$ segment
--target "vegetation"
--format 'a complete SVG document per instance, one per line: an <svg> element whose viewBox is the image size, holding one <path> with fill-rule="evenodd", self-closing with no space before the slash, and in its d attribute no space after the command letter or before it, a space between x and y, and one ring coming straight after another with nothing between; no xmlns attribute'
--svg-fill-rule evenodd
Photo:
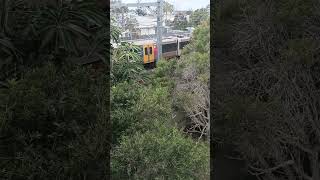
<svg viewBox="0 0 320 180"><path fill-rule="evenodd" d="M198 97L188 93L191 99L183 98L184 93L179 94L179 98L175 98L178 92L177 86L185 80L179 74L179 72L188 72L187 68L196 66L198 73L194 75L195 81L203 80L204 88L208 89L208 64L209 60L207 48L208 38L209 25L207 21L195 31L193 43L191 43L189 48L195 48L189 55L186 49L186 55L182 57L181 61L174 59L167 61L163 59L159 61L157 68L152 71L147 71L139 68L141 65L136 63L139 57L134 56L134 51L122 51L126 56L117 55L118 53L114 50L113 57L113 64L112 74L116 80L113 84L111 91L112 107L113 138L112 145L111 161L112 179L209 179L209 145L207 141L203 141L203 137L208 135L207 133L201 137L197 134L190 131L183 131L188 128L188 124L181 125L180 121L184 121L184 117L177 119L175 115L178 107L184 110L180 111L189 119L191 115L191 109L188 110L181 108L190 105L192 99ZM203 128L208 129L208 119ZM208 95L206 90L201 96ZM185 84L192 86L193 82ZM184 99L189 102L180 102ZM120 46L120 48L125 48L125 46ZM199 55L203 58L198 59ZM130 61L127 61L129 56Z"/></svg>
<svg viewBox="0 0 320 180"><path fill-rule="evenodd" d="M180 30L184 30L188 27L195 27L199 26L202 22L207 20L209 18L210 10L210 6L209 5L205 8L196 9L195 11L189 11L185 13L187 14L181 14L183 13L177 14L175 16L173 21L174 22L168 23L172 25L174 29ZM187 18L188 14L189 16L189 21Z"/></svg>
<svg viewBox="0 0 320 180"><path fill-rule="evenodd" d="M210 72L209 68L210 66L209 62L210 46L209 18L207 18L202 24L195 29L191 42L191 43L184 48L182 57L178 63L177 76L178 76L176 86L175 88L176 106L187 114L187 121L185 122L187 131L197 135L199 138L203 137L207 138L209 134L209 104L210 100L209 95L209 80Z"/></svg>
<svg viewBox="0 0 320 180"><path fill-rule="evenodd" d="M173 28L177 30L185 30L188 26L188 22L186 17L182 14L176 14L172 23L173 24Z"/></svg>
<svg viewBox="0 0 320 180"><path fill-rule="evenodd" d="M98 72L89 67L83 67L76 65L99 60L107 63L108 43L110 39L108 19L102 9L102 5L95 2L85 1L80 2L72 1L44 1L40 2L3 0L0 4L1 13L0 24L0 83L0 179L108 179L109 144L108 140L110 136L107 112L109 107L107 102L108 82L104 71ZM111 36L116 36L117 32L113 31Z"/></svg>
<svg viewBox="0 0 320 180"><path fill-rule="evenodd" d="M190 55L195 58L199 58L200 66L192 59L186 58L185 65L175 61L162 61L154 71L144 71L135 46L128 44L121 44L110 52L108 46L110 38L116 43L119 39L119 30L113 23L109 34L109 23L104 11L93 1L43 1L37 4L32 1L19 1L3 0L0 5L1 12L0 25L0 54L1 60L0 73L0 179L10 180L21 179L88 179L93 180L110 179L108 175L110 168L114 179L209 179L209 144L201 138L196 139L178 125L178 121L173 116L179 103L174 101L178 79L182 79L175 70L180 65L179 71L186 72L186 67L195 66L198 72L193 82L201 80L206 73L207 56L200 48L207 48L199 41L210 37L204 35L210 27L206 23L197 30L192 45L195 49ZM101 62L99 67L87 66L83 64ZM111 111L112 131L108 113L109 108ZM111 98L107 95L111 86ZM111 148L111 169L109 166L110 156ZM111 69L111 78L107 77ZM110 55L112 62L108 61ZM112 107L109 106L110 98Z"/></svg>
<svg viewBox="0 0 320 180"><path fill-rule="evenodd" d="M128 7L123 6L119 8L112 9L111 13L114 14L114 18L118 21L122 31L126 31L127 30L131 32L135 32L137 23L137 19L132 16L129 15L129 11Z"/></svg>
<svg viewBox="0 0 320 180"><path fill-rule="evenodd" d="M195 27L199 25L200 25L201 22L204 21L209 18L210 11L209 6L206 8L197 9L191 13L189 22L190 26Z"/></svg>
<svg viewBox="0 0 320 180"><path fill-rule="evenodd" d="M154 73L145 75L148 76L143 81L131 80L121 82L116 84L112 89L112 117L113 127L113 146L111 162L112 166L113 178L118 179L126 179L130 178L137 179L161 179L165 178L174 179L208 179L209 163L209 148L207 144L201 142L197 145L195 141L180 131L172 117L173 110L172 95L174 83L169 76L174 64L171 62L161 62Z"/></svg>
<svg viewBox="0 0 320 180"><path fill-rule="evenodd" d="M0 113L1 131L1 177L5 179L49 179L90 178L94 179L103 177L107 167L101 162L107 161L108 147L107 140L108 136L105 109L107 108L103 101L105 97L104 92L106 87L99 86L100 80L92 80L88 71L84 68L69 67L67 66L58 68L50 63L35 69L25 74L23 79L9 81L7 88L0 89L1 109Z"/></svg>
<svg viewBox="0 0 320 180"><path fill-rule="evenodd" d="M166 1L164 1L164 5L163 10L165 14L165 21L167 21L168 14L172 14L174 10L174 6L173 5Z"/></svg>
<svg viewBox="0 0 320 180"><path fill-rule="evenodd" d="M279 179L319 179L319 125L318 113L319 109L319 54L317 50L319 46L319 34L316 29L319 28L319 1L303 1L290 0L282 1L247 1L229 0L222 3L217 3L215 27L215 48L216 60L215 83L214 90L215 94L213 134L215 138L224 144L234 144L241 158L248 163L248 171L262 179L274 180Z"/></svg>
<svg viewBox="0 0 320 180"><path fill-rule="evenodd" d="M148 131L144 133L139 133L135 134L131 137L125 137L122 141L121 145L115 150L113 158L114 168L117 169L117 177L121 178L132 177L135 179L181 179L208 179L208 174L204 174L208 169L209 162L204 160L209 159L209 153L208 148L203 143L196 146L192 140L188 138L187 139L176 129L170 127L160 126L156 130L159 132L154 132Z"/></svg>

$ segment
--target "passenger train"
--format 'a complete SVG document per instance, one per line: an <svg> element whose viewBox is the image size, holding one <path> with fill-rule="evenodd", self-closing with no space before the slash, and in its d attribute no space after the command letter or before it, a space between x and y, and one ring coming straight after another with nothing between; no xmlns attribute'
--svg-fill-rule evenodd
<svg viewBox="0 0 320 180"><path fill-rule="evenodd" d="M162 40L162 57L166 59L168 59L176 57L180 57L182 49L189 43L190 39L190 37L167 37ZM138 40L136 41L131 41L133 42L127 41L128 42L138 46L140 50L139 54L140 53L143 63L146 67L155 67L157 59L158 47L157 49L156 41L152 40Z"/></svg>

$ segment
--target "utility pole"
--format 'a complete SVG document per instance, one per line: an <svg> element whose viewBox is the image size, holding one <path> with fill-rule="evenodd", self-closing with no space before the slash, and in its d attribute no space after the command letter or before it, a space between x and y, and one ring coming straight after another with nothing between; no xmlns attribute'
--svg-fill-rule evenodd
<svg viewBox="0 0 320 180"><path fill-rule="evenodd" d="M157 0L157 49L158 47L157 61L159 61L161 57L162 53L162 31L163 27L162 29L163 21L162 23L163 15L163 0Z"/></svg>
<svg viewBox="0 0 320 180"><path fill-rule="evenodd" d="M162 39L163 21L163 4L164 6L163 0L157 0L157 2L149 3L141 3L141 0L138 0L137 3L122 3L121 0L117 1L116 0L111 2L111 8L114 8L123 6L132 7L145 7L156 6L157 8L157 46L158 50L157 61L160 60L162 53Z"/></svg>

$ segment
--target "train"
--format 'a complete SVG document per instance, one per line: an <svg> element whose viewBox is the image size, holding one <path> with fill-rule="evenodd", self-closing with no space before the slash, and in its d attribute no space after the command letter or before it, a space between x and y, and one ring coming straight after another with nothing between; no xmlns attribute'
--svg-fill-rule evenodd
<svg viewBox="0 0 320 180"><path fill-rule="evenodd" d="M157 45L155 40L137 40L135 41L126 41L127 43L131 43L139 47L139 53L142 61L145 67L156 67L157 57L158 50ZM162 39L162 58L168 59L173 58L179 58L181 54L182 49L190 42L190 37L167 37Z"/></svg>

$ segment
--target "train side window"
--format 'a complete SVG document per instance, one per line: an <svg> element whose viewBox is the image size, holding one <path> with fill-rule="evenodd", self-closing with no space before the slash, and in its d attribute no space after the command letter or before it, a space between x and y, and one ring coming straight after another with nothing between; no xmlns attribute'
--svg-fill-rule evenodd
<svg viewBox="0 0 320 180"><path fill-rule="evenodd" d="M190 42L186 41L184 42L180 42L180 49L182 49Z"/></svg>
<svg viewBox="0 0 320 180"><path fill-rule="evenodd" d="M166 44L162 46L164 54L166 52L178 51L177 50L177 43L173 43L169 44Z"/></svg>
<svg viewBox="0 0 320 180"><path fill-rule="evenodd" d="M152 47L149 48L149 53L152 54Z"/></svg>
<svg viewBox="0 0 320 180"><path fill-rule="evenodd" d="M148 50L149 49L145 48L145 55L148 55Z"/></svg>

